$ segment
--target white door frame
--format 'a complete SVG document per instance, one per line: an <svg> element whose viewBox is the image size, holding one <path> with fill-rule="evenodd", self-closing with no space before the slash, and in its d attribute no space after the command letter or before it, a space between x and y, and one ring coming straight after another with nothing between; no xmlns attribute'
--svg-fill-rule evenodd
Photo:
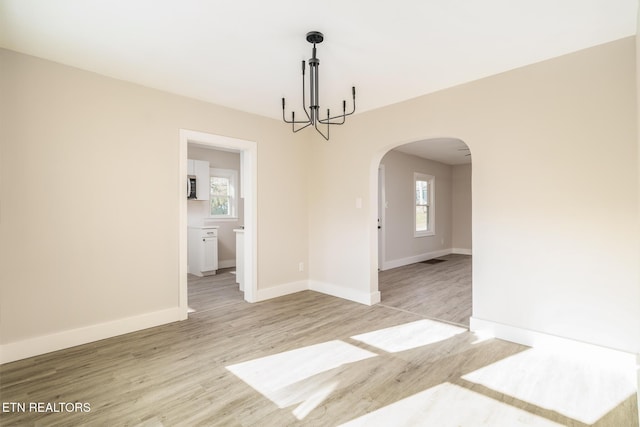
<svg viewBox="0 0 640 427"><path fill-rule="evenodd" d="M185 190L187 186L187 158L188 143L195 143L213 148L239 151L241 155L242 182L244 201L245 248L244 253L244 299L249 302L255 302L257 294L257 156L257 142L250 141L190 130L180 129L179 159L180 163L179 169L180 189L178 197L180 207L179 220L179 304L183 318L187 319L188 305L187 280L187 229L188 225L187 214L187 199L185 195Z"/></svg>

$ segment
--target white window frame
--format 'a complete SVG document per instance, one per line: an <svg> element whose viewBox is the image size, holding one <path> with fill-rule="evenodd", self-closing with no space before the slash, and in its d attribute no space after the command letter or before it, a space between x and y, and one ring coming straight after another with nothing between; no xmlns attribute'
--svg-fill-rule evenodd
<svg viewBox="0 0 640 427"><path fill-rule="evenodd" d="M414 172L413 186L412 190L413 210L413 225L412 223L414 237L422 237L435 235L435 176L417 172ZM427 230L417 230L417 207L419 206L416 199L416 185L418 181L423 181L427 182L427 191L428 197L427 204L429 215L428 213Z"/></svg>
<svg viewBox="0 0 640 427"><path fill-rule="evenodd" d="M211 201L214 196L210 194L209 206L208 209L210 218L220 220L237 220L238 218L237 202L238 196L238 171L229 169L214 168L210 168L210 180L213 177L221 177L229 179L230 187L230 192L229 196L230 200L230 212L226 215L213 215L211 212ZM210 181L209 185L210 188Z"/></svg>

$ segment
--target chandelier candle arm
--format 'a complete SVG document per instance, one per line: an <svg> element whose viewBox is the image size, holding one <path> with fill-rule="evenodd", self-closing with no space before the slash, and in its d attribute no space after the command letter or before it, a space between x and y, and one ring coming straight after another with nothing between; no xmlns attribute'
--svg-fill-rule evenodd
<svg viewBox="0 0 640 427"><path fill-rule="evenodd" d="M331 117L326 118L328 119L323 120L319 120L321 123L326 124L328 120L333 120L338 118L342 118L342 122L332 122L329 124L340 125L345 124L345 120L346 116L352 115L355 111L355 87L352 87L353 104L353 108L351 112L347 113L346 112L346 100L343 100L343 114Z"/></svg>
<svg viewBox="0 0 640 427"><path fill-rule="evenodd" d="M283 122L292 124L292 131L295 133L309 126L313 126L326 140L329 140L329 130L331 125L341 125L345 123L346 117L353 114L356 108L355 97L355 87L352 88L353 109L347 113L346 106L346 100L343 100L343 113L332 117L328 108L326 119L320 119L319 86L319 66L320 62L316 55L317 52L316 45L322 42L324 38L323 34L317 31L311 31L305 36L308 42L313 44L312 52L312 56L308 61L310 69L309 78L309 108L307 111L305 83L305 60L302 61L302 87L303 109L307 118L306 120L295 120L295 111L292 111L291 120L287 120L285 112L286 106L285 98L282 98ZM318 126L318 124L326 125L326 135ZM296 123L303 126L296 129Z"/></svg>

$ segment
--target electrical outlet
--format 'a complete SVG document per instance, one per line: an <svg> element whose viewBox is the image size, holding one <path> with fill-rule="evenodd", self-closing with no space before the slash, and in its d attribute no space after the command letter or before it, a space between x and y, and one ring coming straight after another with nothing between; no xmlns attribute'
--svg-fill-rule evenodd
<svg viewBox="0 0 640 427"><path fill-rule="evenodd" d="M303 262L299 262L299 272L303 272L304 270L304 264Z"/></svg>

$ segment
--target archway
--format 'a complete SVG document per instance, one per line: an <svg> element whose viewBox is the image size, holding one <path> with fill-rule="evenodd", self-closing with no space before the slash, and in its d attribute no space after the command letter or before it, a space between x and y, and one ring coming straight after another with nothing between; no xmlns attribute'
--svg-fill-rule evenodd
<svg viewBox="0 0 640 427"><path fill-rule="evenodd" d="M376 254L378 270L378 290L381 294L381 304L416 313L423 316L458 324L468 327L471 314L471 261L472 247L471 224L471 151L465 142L459 139L438 137L393 146L382 154L376 172L377 219Z"/></svg>

